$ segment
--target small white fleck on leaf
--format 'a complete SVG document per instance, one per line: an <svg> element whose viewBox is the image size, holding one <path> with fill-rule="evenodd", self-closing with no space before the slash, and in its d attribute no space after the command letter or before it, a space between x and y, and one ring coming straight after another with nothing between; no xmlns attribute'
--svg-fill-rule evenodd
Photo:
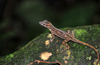
<svg viewBox="0 0 100 65"><path fill-rule="evenodd" d="M65 64L69 63L67 62L69 61L64 61Z"/></svg>

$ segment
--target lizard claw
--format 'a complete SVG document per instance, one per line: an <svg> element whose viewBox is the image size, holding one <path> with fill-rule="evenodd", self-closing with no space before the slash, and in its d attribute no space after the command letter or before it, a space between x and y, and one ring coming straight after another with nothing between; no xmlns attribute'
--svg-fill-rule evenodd
<svg viewBox="0 0 100 65"><path fill-rule="evenodd" d="M76 37L74 35L75 30L71 32L69 29L67 32L69 35L70 33L72 37Z"/></svg>
<svg viewBox="0 0 100 65"><path fill-rule="evenodd" d="M55 39L50 39L50 43L51 42Z"/></svg>
<svg viewBox="0 0 100 65"><path fill-rule="evenodd" d="M75 31L74 29L72 32L73 37L75 37L74 33Z"/></svg>

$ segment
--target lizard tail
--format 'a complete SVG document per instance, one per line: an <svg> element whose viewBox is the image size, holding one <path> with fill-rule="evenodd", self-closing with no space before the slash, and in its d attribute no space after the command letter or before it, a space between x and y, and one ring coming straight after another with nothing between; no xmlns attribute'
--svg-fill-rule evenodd
<svg viewBox="0 0 100 65"><path fill-rule="evenodd" d="M88 46L95 50L97 54L97 58L98 57L96 65L98 65L99 59L99 54L97 50L92 46L89 44L83 42L76 39L72 41L76 42L87 46Z"/></svg>

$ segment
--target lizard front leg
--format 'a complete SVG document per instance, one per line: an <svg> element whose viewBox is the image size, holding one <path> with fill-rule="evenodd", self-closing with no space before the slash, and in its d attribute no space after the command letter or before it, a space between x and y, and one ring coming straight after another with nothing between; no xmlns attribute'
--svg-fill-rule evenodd
<svg viewBox="0 0 100 65"><path fill-rule="evenodd" d="M55 38L55 37L53 33L51 32L52 39L50 39L51 43Z"/></svg>

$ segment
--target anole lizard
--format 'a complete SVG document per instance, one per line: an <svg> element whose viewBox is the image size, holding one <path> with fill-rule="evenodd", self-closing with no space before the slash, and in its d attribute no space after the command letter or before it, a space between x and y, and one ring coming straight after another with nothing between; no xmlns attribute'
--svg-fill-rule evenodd
<svg viewBox="0 0 100 65"><path fill-rule="evenodd" d="M55 35L60 38L65 40L61 43L64 45L68 47L67 50L68 48L69 50L69 46L64 43L68 42L70 40L74 42L82 44L90 47L96 51L98 59L97 58L97 62L96 65L98 64L99 58L99 54L97 50L92 46L91 45L78 40L79 39L76 39L74 35L68 30L68 32L63 31L53 26L49 21L45 20L40 22L39 23L39 24L49 29L51 32L52 38L53 36L52 40L52 42L54 38L55 39L54 35Z"/></svg>

